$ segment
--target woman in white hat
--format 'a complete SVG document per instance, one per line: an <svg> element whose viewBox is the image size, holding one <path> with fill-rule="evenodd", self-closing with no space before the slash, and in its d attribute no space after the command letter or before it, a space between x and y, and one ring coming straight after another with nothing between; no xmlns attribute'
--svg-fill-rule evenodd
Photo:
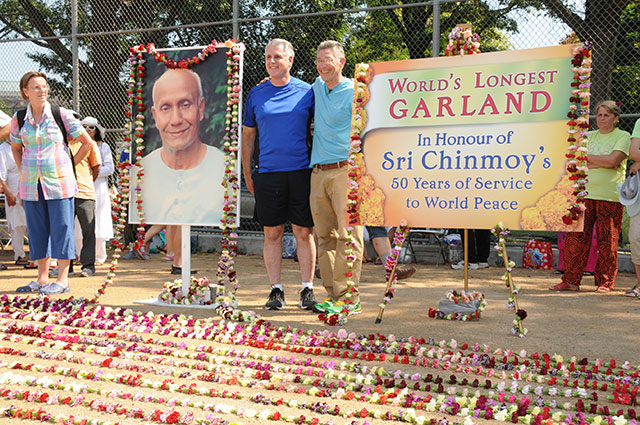
<svg viewBox="0 0 640 425"><path fill-rule="evenodd" d="M96 118L88 116L84 118L81 122L88 134L98 145L101 156L102 163L98 177L94 183L96 195L95 227L96 241L95 256L97 265L101 265L107 260L106 245L106 241L114 237L111 204L108 187L108 178L114 171L114 165L110 146L104 142L105 128L99 124Z"/></svg>

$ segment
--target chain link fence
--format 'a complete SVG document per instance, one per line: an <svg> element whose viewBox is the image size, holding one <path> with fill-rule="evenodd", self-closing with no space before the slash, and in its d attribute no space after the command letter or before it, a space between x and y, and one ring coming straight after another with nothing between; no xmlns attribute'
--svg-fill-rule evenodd
<svg viewBox="0 0 640 425"><path fill-rule="evenodd" d="M288 39L295 45L296 53L292 74L310 83L316 78L315 49L325 38L343 41L347 56L346 75L351 74L356 63L437 56L445 48L449 31L458 23L471 23L481 39L481 47L484 52L550 46L568 42L589 40L595 43L594 52L593 101L612 99L623 102L621 127L630 132L640 109L640 5L637 0L591 1L578 0L565 5L557 0L541 0L535 3L512 0L413 2L406 0L380 0L376 1L340 0L325 2L306 0L279 2L272 0L223 0L215 2L156 0L4 0L0 4L0 53L5 60L0 79L0 108L11 114L23 106L18 90L18 79L27 71L42 70L50 77L52 101L95 117L107 128L107 140L117 161L122 147L121 131L124 124L125 86L128 74L126 66L129 46L141 43L154 43L159 47L180 47L206 45L214 39L222 41L235 36L247 45L244 69L244 95L266 75L263 56L264 48L269 39L276 37ZM251 218L251 196L245 190L242 210L241 230L260 231L259 226Z"/></svg>

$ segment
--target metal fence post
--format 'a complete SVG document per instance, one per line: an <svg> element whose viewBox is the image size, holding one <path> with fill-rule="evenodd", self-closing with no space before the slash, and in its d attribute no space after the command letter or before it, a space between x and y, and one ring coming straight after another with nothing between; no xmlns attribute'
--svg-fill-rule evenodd
<svg viewBox="0 0 640 425"><path fill-rule="evenodd" d="M432 43L432 57L438 57L440 49L440 0L433 0L433 20Z"/></svg>
<svg viewBox="0 0 640 425"><path fill-rule="evenodd" d="M71 0L71 16L72 24L71 28L72 34L72 87L72 108L78 113L80 108L79 87L79 69L78 46L78 0Z"/></svg>
<svg viewBox="0 0 640 425"><path fill-rule="evenodd" d="M233 9L232 24L232 35L234 39L239 40L239 24L238 26L239 18L239 9L238 0L233 0L233 4L232 9Z"/></svg>

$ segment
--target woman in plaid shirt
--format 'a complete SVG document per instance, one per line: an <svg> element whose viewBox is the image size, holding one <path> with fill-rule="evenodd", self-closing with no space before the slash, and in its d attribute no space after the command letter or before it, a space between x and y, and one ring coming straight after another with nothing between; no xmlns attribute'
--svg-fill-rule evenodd
<svg viewBox="0 0 640 425"><path fill-rule="evenodd" d="M12 144L12 152L20 173L18 197L22 202L26 215L31 259L37 261L38 271L38 279L18 288L18 292L40 292L47 295L68 292L68 271L69 261L75 257L75 251L73 234L74 216L74 197L77 191L77 186L72 161L69 155L67 144L53 114L51 106L47 100L49 89L46 75L39 72L29 72L21 78L20 87L21 95L28 103L22 127L18 123L18 112L12 117L10 136ZM78 163L87 155L91 148L92 141L71 111L59 108L68 139L79 139L82 146L75 156L74 162ZM52 257L58 259L59 273L56 282L48 283L49 262Z"/></svg>

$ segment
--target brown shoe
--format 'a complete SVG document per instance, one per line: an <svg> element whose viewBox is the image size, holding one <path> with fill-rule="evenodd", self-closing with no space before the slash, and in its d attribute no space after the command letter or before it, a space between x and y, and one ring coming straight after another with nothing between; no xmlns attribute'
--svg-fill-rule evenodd
<svg viewBox="0 0 640 425"><path fill-rule="evenodd" d="M406 279L412 276L416 273L416 269L414 267L410 266L408 267L397 267L395 272L397 280L401 280Z"/></svg>
<svg viewBox="0 0 640 425"><path fill-rule="evenodd" d="M578 292L580 289L579 285L573 285L562 282L554 286L547 288L551 291L569 291Z"/></svg>

